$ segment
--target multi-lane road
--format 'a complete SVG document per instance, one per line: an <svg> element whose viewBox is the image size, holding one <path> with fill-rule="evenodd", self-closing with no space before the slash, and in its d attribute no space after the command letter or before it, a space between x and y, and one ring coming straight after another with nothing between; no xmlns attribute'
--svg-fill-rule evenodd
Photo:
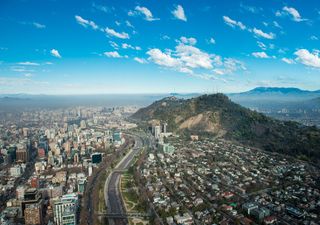
<svg viewBox="0 0 320 225"><path fill-rule="evenodd" d="M84 206L81 210L80 215L80 224L82 224L91 225L96 223L95 213L93 213L94 208L95 210L94 203L95 205L97 199L94 199L94 191L97 191L97 186L100 184L99 179L101 179L103 172L107 170L112 162L113 161L121 157L121 156L126 149L130 148L130 145L134 143L132 138L128 138L124 144L118 149L116 154L112 155L107 155L105 159L104 157L104 162L100 164L99 168L95 170L92 176L88 181L88 182L83 199Z"/></svg>
<svg viewBox="0 0 320 225"><path fill-rule="evenodd" d="M135 155L139 153L144 145L143 140L141 137L134 135L135 145L118 164L110 174L105 183L104 189L105 197L105 203L107 207L107 214L112 214L117 215L125 214L125 210L123 204L120 194L119 186L121 171L128 169ZM109 225L124 225L128 224L128 220L123 218L108 218Z"/></svg>

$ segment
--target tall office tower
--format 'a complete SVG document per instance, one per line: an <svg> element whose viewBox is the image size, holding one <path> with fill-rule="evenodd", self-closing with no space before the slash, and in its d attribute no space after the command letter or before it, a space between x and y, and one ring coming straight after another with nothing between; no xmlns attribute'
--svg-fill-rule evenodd
<svg viewBox="0 0 320 225"><path fill-rule="evenodd" d="M71 194L63 195L59 200L54 203L54 207L53 211L54 215L54 221L56 225L72 224L76 225L77 220L78 200L78 195L74 193Z"/></svg>
<svg viewBox="0 0 320 225"><path fill-rule="evenodd" d="M43 223L42 206L42 202L36 202L38 203L28 204L26 206L24 212L25 224L28 225L42 225Z"/></svg>
<svg viewBox="0 0 320 225"><path fill-rule="evenodd" d="M16 191L16 198L20 200L23 200L24 199L24 195L26 187L21 185L19 186L17 186Z"/></svg>
<svg viewBox="0 0 320 225"><path fill-rule="evenodd" d="M162 133L167 133L167 123L163 123L162 126Z"/></svg>
<svg viewBox="0 0 320 225"><path fill-rule="evenodd" d="M42 198L41 193L39 193L37 189L33 188L30 188L24 192L24 200L21 202L22 214L24 217L26 225L27 224L42 224L42 220L43 216L42 214L43 202Z"/></svg>
<svg viewBox="0 0 320 225"><path fill-rule="evenodd" d="M71 143L72 142L68 141L64 144L64 148L67 155L69 156L71 152Z"/></svg>
<svg viewBox="0 0 320 225"><path fill-rule="evenodd" d="M159 139L160 137L161 131L161 127L157 125L157 126L154 127L154 134L155 138Z"/></svg>
<svg viewBox="0 0 320 225"><path fill-rule="evenodd" d="M27 163L29 160L29 153L27 148L21 148L23 149L18 149L16 152L16 161L19 162Z"/></svg>
<svg viewBox="0 0 320 225"><path fill-rule="evenodd" d="M21 129L23 130L23 136L26 137L29 135L29 128L25 128Z"/></svg>

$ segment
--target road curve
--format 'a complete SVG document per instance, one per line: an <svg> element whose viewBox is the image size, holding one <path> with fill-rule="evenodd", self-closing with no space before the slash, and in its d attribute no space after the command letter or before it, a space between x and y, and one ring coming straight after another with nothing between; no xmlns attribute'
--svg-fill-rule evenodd
<svg viewBox="0 0 320 225"><path fill-rule="evenodd" d="M142 149L143 143L141 138L137 136L133 136L135 140L135 145L117 165L108 177L105 183L104 189L105 197L105 203L107 207L107 213L118 214L124 214L125 211L121 197L119 193L119 185L121 173L119 171L128 169L135 155ZM128 224L128 219L108 218L109 225L124 225Z"/></svg>

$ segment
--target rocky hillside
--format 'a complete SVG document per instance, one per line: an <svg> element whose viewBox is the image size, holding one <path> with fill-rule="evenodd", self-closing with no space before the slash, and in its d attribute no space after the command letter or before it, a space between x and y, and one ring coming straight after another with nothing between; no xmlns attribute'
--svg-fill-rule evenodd
<svg viewBox="0 0 320 225"><path fill-rule="evenodd" d="M248 145L265 149L265 150L288 154L299 158L316 162L320 162L320 130L314 127L307 127L294 122L286 122L273 119L261 114L243 107L233 102L226 96L222 94L216 94L212 95L204 95L190 99L178 99L174 97L169 97L155 102L151 105L136 112L131 118L146 123L152 120L165 121L168 123L168 129L172 131L183 135L198 134L202 136L211 137L219 136Z"/></svg>

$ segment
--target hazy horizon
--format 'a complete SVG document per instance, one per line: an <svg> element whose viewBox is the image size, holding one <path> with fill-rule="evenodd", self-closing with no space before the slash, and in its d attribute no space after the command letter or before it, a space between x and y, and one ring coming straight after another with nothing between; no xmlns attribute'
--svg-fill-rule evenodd
<svg viewBox="0 0 320 225"><path fill-rule="evenodd" d="M225 92L215 91L213 90L205 92L206 91L200 92L135 92L121 92L107 93L109 92L103 93L78 93L70 94L58 93L54 94L38 93L26 93L28 92L22 93L17 92L15 93L0 93L0 97L13 96L17 95L17 96L21 95L40 96L87 96L116 95L114 96L120 95L118 96L125 95L149 95L147 96L154 95L169 95L176 94L180 95L201 94L213 94L217 93L230 94L243 93L248 92L257 88L285 88L283 89L290 88L294 88L298 89L302 91L309 91L311 92L320 90L320 88L311 89L307 89L291 86L286 87L284 86L258 86L250 89L246 89L242 91L235 92L229 91L231 92Z"/></svg>

